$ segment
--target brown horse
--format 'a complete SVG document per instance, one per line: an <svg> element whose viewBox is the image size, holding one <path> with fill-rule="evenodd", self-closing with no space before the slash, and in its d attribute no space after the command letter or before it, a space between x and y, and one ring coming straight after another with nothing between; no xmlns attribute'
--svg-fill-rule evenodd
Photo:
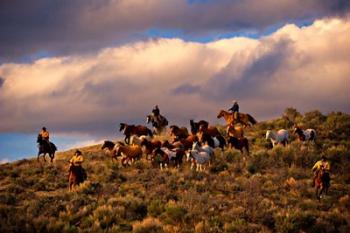
<svg viewBox="0 0 350 233"><path fill-rule="evenodd" d="M183 139L174 139L176 140L172 143L175 144L176 142L180 142L183 146L184 150L188 150L192 148L193 143L198 141L198 137L195 135L189 135L187 138Z"/></svg>
<svg viewBox="0 0 350 233"><path fill-rule="evenodd" d="M141 144L140 145L143 150L144 154L145 152L146 158L147 159L148 159L148 155L151 155L153 151L157 148L160 148L162 144L162 142L158 140L154 140L150 141L144 138L144 139L141 140Z"/></svg>
<svg viewBox="0 0 350 233"><path fill-rule="evenodd" d="M214 126L204 127L206 126L201 125L199 128L198 133L208 134L209 136L214 137L218 137L222 136L218 129Z"/></svg>
<svg viewBox="0 0 350 233"><path fill-rule="evenodd" d="M181 128L175 125L171 125L170 128L170 135L173 136L178 139L184 139L188 137L189 135L188 131L186 127L181 127Z"/></svg>
<svg viewBox="0 0 350 233"><path fill-rule="evenodd" d="M122 165L126 165L128 162L132 162L135 160L141 159L142 155L142 150L140 146L138 145L130 145L116 144L115 149L114 147L115 151L116 157L124 155L124 156L121 161Z"/></svg>
<svg viewBox="0 0 350 233"><path fill-rule="evenodd" d="M240 123L246 127L247 126L256 124L257 122L250 114L240 113L239 114L239 123ZM217 118L219 118L223 117L227 123L227 125L233 125L236 123L237 123L233 113L228 112L224 110L221 110L217 116Z"/></svg>
<svg viewBox="0 0 350 233"><path fill-rule="evenodd" d="M80 166L74 166L72 163L69 168L68 182L69 184L69 191L72 191L74 186L79 185L79 184L84 182L87 178L87 175L85 170Z"/></svg>
<svg viewBox="0 0 350 233"><path fill-rule="evenodd" d="M153 161L158 163L161 169L163 168L163 164L166 168L172 160L174 162L174 166L178 168L182 164L183 158L185 154L184 150L180 149L175 149L171 150L167 148L163 147L164 148L158 148L153 151L152 155L152 159Z"/></svg>
<svg viewBox="0 0 350 233"><path fill-rule="evenodd" d="M209 127L209 123L208 122L204 120L200 120L199 122L195 122L195 121L191 119L190 122L191 129L191 133L194 135L198 133L200 127L208 128Z"/></svg>
<svg viewBox="0 0 350 233"><path fill-rule="evenodd" d="M238 150L240 150L243 155L243 148L247 152L248 157L249 155L249 146L248 139L244 137L239 138L233 137L229 137L227 141L227 144L230 145L231 149L233 147Z"/></svg>
<svg viewBox="0 0 350 233"><path fill-rule="evenodd" d="M321 198L321 196L324 191L326 195L328 194L328 190L330 186L330 176L328 171L327 171L323 168L321 168L317 173L315 180L315 191L316 197L319 201Z"/></svg>
<svg viewBox="0 0 350 233"><path fill-rule="evenodd" d="M242 127L240 126L238 126L228 125L226 129L226 132L229 137L233 137L240 138L244 137L244 131Z"/></svg>
<svg viewBox="0 0 350 233"><path fill-rule="evenodd" d="M133 135L141 136L143 135L147 136L148 135L152 137L153 137L153 135L152 130L151 130L145 126L141 125L129 125L125 123L120 123L120 127L119 131L123 131L123 132L125 136L125 140L124 138L125 143L129 144L130 140L130 137Z"/></svg>
<svg viewBox="0 0 350 233"><path fill-rule="evenodd" d="M115 148L116 144L110 141L104 141L104 142L101 148L103 150L107 149L108 151L108 156L109 154L112 160L113 163L114 160L113 159L117 160L117 156ZM117 142L118 145L118 143L120 144L124 144L120 142Z"/></svg>

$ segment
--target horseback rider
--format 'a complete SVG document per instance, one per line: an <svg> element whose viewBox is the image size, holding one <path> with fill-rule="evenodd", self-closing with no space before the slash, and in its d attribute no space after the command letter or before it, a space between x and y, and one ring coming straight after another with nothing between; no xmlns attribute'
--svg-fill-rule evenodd
<svg viewBox="0 0 350 233"><path fill-rule="evenodd" d="M70 162L69 173L71 170L71 169L73 166L78 168L79 171L81 176L85 181L86 176L86 172L85 171L82 167L82 164L84 160L82 153L80 150L76 150L72 158L71 158L69 162Z"/></svg>
<svg viewBox="0 0 350 233"><path fill-rule="evenodd" d="M46 144L51 150L51 145L49 139L49 131L47 131L46 127L42 127L42 129L39 133L39 134L42 138L44 142L45 144L46 142Z"/></svg>
<svg viewBox="0 0 350 233"><path fill-rule="evenodd" d="M239 121L239 106L237 101L235 100L233 100L233 106L229 109L227 110L234 114L234 118L238 123Z"/></svg>
<svg viewBox="0 0 350 233"><path fill-rule="evenodd" d="M153 108L152 113L153 115L156 123L159 124L163 124L167 125L168 123L164 116L161 115L160 112L158 105L157 105ZM156 124L155 126L157 126Z"/></svg>
<svg viewBox="0 0 350 233"><path fill-rule="evenodd" d="M312 170L314 172L313 183L313 188L315 185L315 181L319 172L322 170L323 170L327 173L329 173L330 169L330 165L328 161L327 162L327 158L323 155L322 154L321 160L317 161L313 167Z"/></svg>

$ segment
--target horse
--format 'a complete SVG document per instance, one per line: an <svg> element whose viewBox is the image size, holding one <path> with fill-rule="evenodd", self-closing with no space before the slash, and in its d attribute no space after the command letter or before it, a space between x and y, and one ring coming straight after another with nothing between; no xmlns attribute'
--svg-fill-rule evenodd
<svg viewBox="0 0 350 233"><path fill-rule="evenodd" d="M114 149L115 149L115 151L116 157L124 155L124 156L121 161L122 165L126 165L128 162L132 162L135 160L141 159L142 155L142 150L140 146L136 145L124 145L120 143L117 143Z"/></svg>
<svg viewBox="0 0 350 233"><path fill-rule="evenodd" d="M158 116L151 114L152 115L148 115L146 119L147 124L152 123L153 129L154 129L153 132L158 135L160 135L165 129L168 124L168 120L163 116L159 114Z"/></svg>
<svg viewBox="0 0 350 233"><path fill-rule="evenodd" d="M148 159L148 155L153 153L152 152L157 148L160 148L162 146L162 142L158 140L156 140L150 141L145 138L143 139L142 139L140 144L141 148L145 154L146 155L146 159Z"/></svg>
<svg viewBox="0 0 350 233"><path fill-rule="evenodd" d="M208 151L203 148L200 148L198 142L195 142L193 145L192 149L186 154L187 158L187 162L191 160L191 171L196 165L196 170L199 171L206 170L202 167L206 164L210 164L210 161L212 157L212 153Z"/></svg>
<svg viewBox="0 0 350 233"><path fill-rule="evenodd" d="M114 160L113 159L117 160L117 156L115 148L116 144L110 141L104 141L104 142L101 148L103 150L107 149L108 150L108 154L109 154L112 160L113 163Z"/></svg>
<svg viewBox="0 0 350 233"><path fill-rule="evenodd" d="M198 136L199 142L203 143L207 143L209 146L213 148L220 147L223 152L226 145L226 141L224 137L220 135L218 136L213 137L206 133L201 132L197 134L199 135Z"/></svg>
<svg viewBox="0 0 350 233"><path fill-rule="evenodd" d="M55 156L55 152L57 151L57 148L54 143L44 140L40 134L38 134L37 141L39 150L37 156L37 161L39 161L39 158L42 153L43 155L44 160L46 163L45 155L48 154L51 160L51 164L52 163Z"/></svg>
<svg viewBox="0 0 350 233"><path fill-rule="evenodd" d="M248 139L244 137L238 137L240 138L229 136L228 141L227 139L227 144L230 145L231 149L233 147L236 149L240 150L243 155L243 148L247 152L248 157L249 155L249 146Z"/></svg>
<svg viewBox="0 0 350 233"><path fill-rule="evenodd" d="M256 124L257 122L250 114L240 113L239 114L239 122L246 127L252 125ZM234 125L236 122L236 120L233 113L228 112L224 110L221 110L217 116L217 118L219 118L223 117L227 123L227 125Z"/></svg>
<svg viewBox="0 0 350 233"><path fill-rule="evenodd" d="M163 148L156 148L152 153L152 160L153 160L159 163L161 171L164 163L165 168L166 167L167 167L170 161L174 161L174 163L175 167L179 168L182 163L183 157L185 154L184 150L180 149L175 149L171 150L165 147L161 147Z"/></svg>
<svg viewBox="0 0 350 233"><path fill-rule="evenodd" d="M218 129L214 126L209 126L209 123L206 121L202 120L198 122L193 121L195 120L190 120L191 131L192 135L194 135L200 132L204 132L204 133L208 134L213 137L221 135Z"/></svg>
<svg viewBox="0 0 350 233"><path fill-rule="evenodd" d="M199 122L195 122L192 118L190 121L191 133L194 135L198 133L200 127L208 128L209 127L209 123L208 122L204 120L200 120Z"/></svg>
<svg viewBox="0 0 350 233"><path fill-rule="evenodd" d="M319 201L321 198L321 196L324 191L326 195L328 194L328 190L330 186L330 179L329 172L328 172L323 168L321 168L317 173L315 181L315 191L316 197Z"/></svg>
<svg viewBox="0 0 350 233"><path fill-rule="evenodd" d="M194 135L189 135L187 138L183 139L175 139L173 143L174 144L178 142L179 142L183 145L184 149L184 150L188 150L188 149L192 148L193 143L198 141L198 136Z"/></svg>
<svg viewBox="0 0 350 233"><path fill-rule="evenodd" d="M153 137L153 134L151 130L145 126L139 125L129 125L125 123L120 123L120 126L119 131L123 131L123 132L125 136L124 140L128 145L130 141L130 137L133 135L141 136L144 135L148 136Z"/></svg>
<svg viewBox="0 0 350 233"><path fill-rule="evenodd" d="M79 185L79 184L84 182L87 178L87 175L85 169L84 169L80 166L74 166L72 163L69 168L68 182L69 184L69 191L72 191L74 186Z"/></svg>
<svg viewBox="0 0 350 233"><path fill-rule="evenodd" d="M303 142L308 141L310 141L315 142L316 136L316 131L317 130L308 128L310 129L303 130L299 127L296 125L294 125L293 129L293 133L297 134L299 138L299 140Z"/></svg>
<svg viewBox="0 0 350 233"><path fill-rule="evenodd" d="M188 131L186 127L181 127L181 128L175 125L171 125L170 128L170 134L171 136L175 136L175 138L180 139L184 139L188 137L189 135Z"/></svg>
<svg viewBox="0 0 350 233"><path fill-rule="evenodd" d="M273 148L276 144L280 143L284 145L285 146L288 142L289 138L289 134L287 130L283 129L280 129L276 134L276 132L271 130L267 130L266 134L266 138L267 140L270 139L273 145Z"/></svg>
<svg viewBox="0 0 350 233"><path fill-rule="evenodd" d="M141 146L141 144L142 140L147 139L145 140L149 140L153 139L149 136L141 135L143 136L132 135L130 138L130 145L137 145Z"/></svg>
<svg viewBox="0 0 350 233"><path fill-rule="evenodd" d="M244 137L244 131L242 127L240 126L238 126L228 125L226 129L226 132L229 137L242 138Z"/></svg>

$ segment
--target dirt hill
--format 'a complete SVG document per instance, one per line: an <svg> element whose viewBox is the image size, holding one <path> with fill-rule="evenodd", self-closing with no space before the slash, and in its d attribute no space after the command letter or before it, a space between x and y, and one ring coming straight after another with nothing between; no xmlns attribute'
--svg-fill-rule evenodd
<svg viewBox="0 0 350 233"><path fill-rule="evenodd" d="M220 150L215 150L216 160L205 172L194 172L186 161L180 169L171 168L161 171L144 158L131 166L123 167L118 163L114 163L100 149L101 145L82 148L85 160L84 165L89 179L73 192L68 192L67 172L69 159L72 155L74 150L58 153L53 164L46 162L26 159L0 166L0 232L350 232L350 115L342 113L332 113L326 116L317 111L301 114L291 108L286 110L282 118L260 123L246 131L251 151L251 156L244 158L238 150L226 149L222 154ZM304 128L315 128L317 132L316 145L311 143L301 144L292 134L292 143L286 147L278 146L272 149L270 144L265 138L266 130L285 128L291 130L291 119ZM329 193L319 201L315 198L314 189L311 185L312 172L311 167L322 155L326 155L331 164L331 187Z"/></svg>

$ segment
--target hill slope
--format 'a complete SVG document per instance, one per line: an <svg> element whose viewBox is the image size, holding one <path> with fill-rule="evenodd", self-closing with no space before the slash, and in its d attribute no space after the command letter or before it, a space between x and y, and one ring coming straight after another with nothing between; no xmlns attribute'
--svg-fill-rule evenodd
<svg viewBox="0 0 350 233"><path fill-rule="evenodd" d="M100 145L82 148L85 159L84 166L88 174L88 180L74 192L68 193L67 175L68 161L74 150L57 154L56 161L52 164L30 160L23 160L0 166L0 232L230 232L350 232L350 116L343 113L332 113L325 117L317 110L301 115L293 109L287 109L283 118L260 123L246 132L251 148L251 156L245 159L238 151L227 149L223 154L217 149L215 163L204 172L191 171L187 162L179 170L171 168L162 172L144 159L129 167L120 167L120 163L114 163L99 149ZM294 139L290 146L271 149L264 136L267 129L291 128L289 118L305 127L314 127L318 133L317 145L302 145ZM320 202L316 200L311 183L312 174L311 167L320 157L322 153L331 160L332 172L332 181L329 195L323 198Z"/></svg>

